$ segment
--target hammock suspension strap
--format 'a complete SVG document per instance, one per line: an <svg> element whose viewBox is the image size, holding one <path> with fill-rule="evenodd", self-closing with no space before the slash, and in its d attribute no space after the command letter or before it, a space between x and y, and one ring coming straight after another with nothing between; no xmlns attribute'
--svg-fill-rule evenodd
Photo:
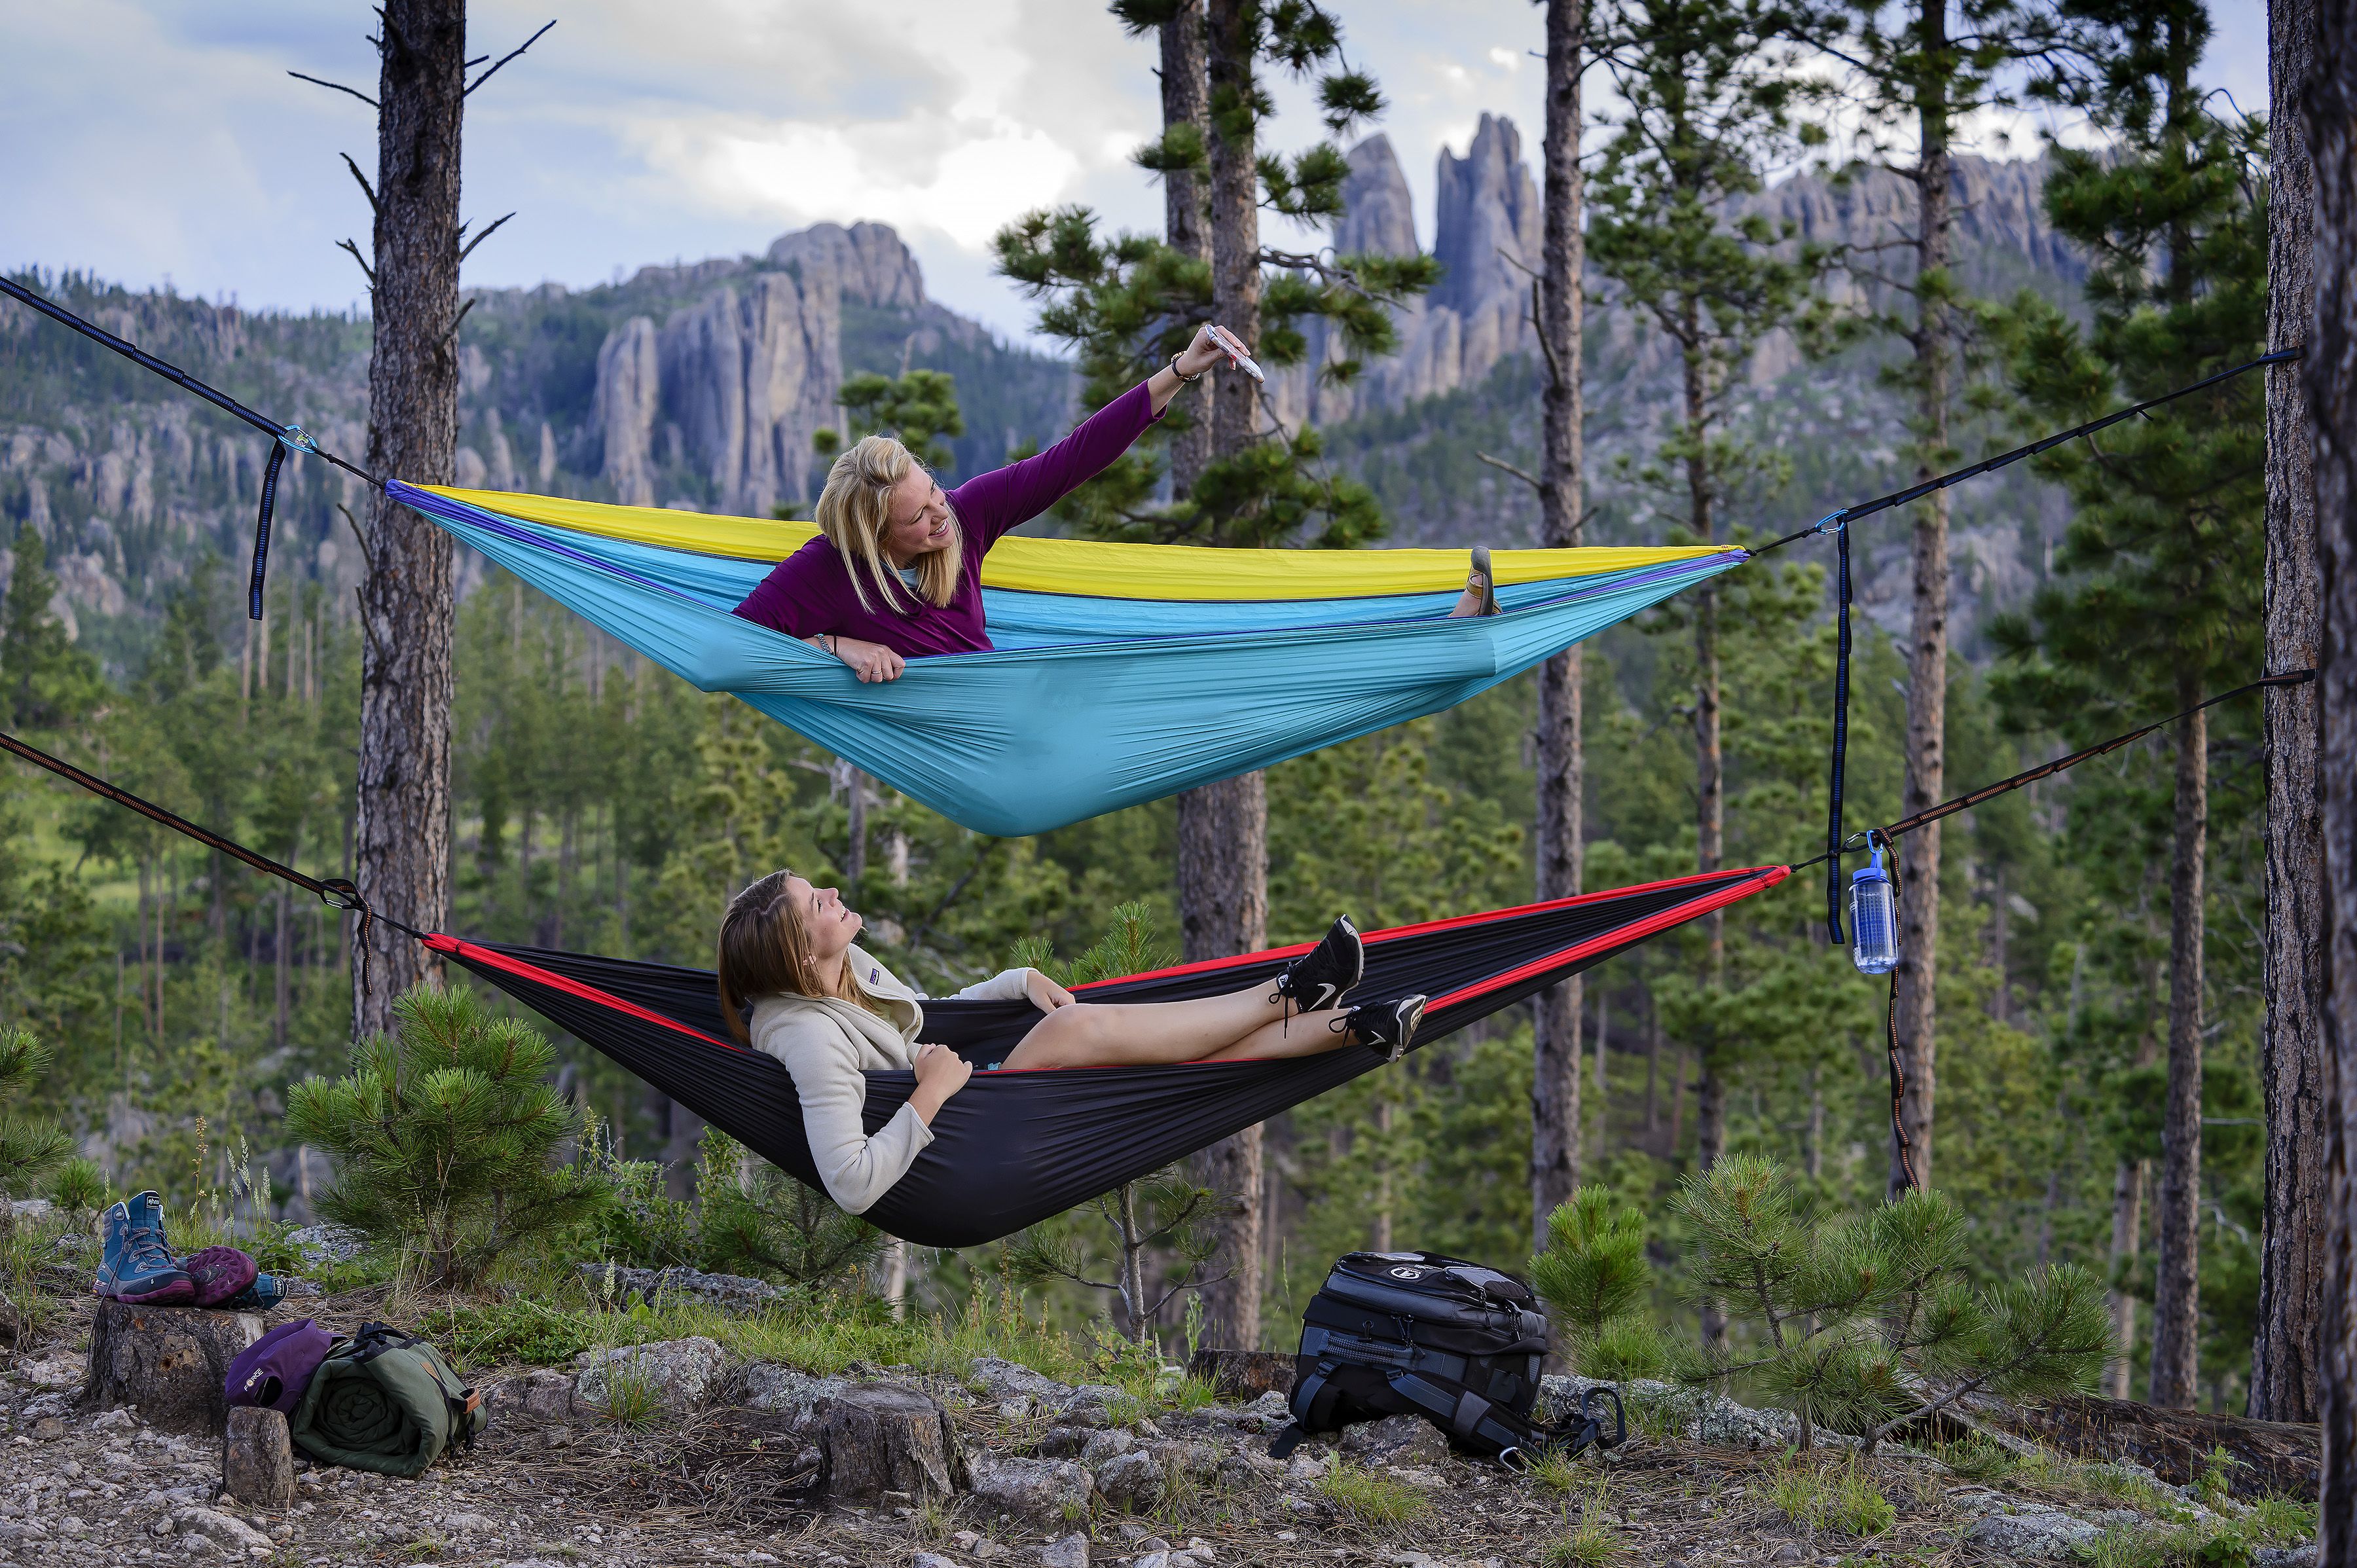
<svg viewBox="0 0 2357 1568"><path fill-rule="evenodd" d="M358 467L325 450L298 424L279 424L199 380L5 276L0 276L0 293L69 328L269 435L273 443L262 483L249 589L249 618L257 621L263 618L264 588L277 483L285 456L289 451L314 455L382 489L382 482Z"/></svg>

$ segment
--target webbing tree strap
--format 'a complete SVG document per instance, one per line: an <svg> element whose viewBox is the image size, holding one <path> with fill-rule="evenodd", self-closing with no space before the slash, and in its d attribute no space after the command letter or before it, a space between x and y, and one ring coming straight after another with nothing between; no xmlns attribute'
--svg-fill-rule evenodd
<svg viewBox="0 0 2357 1568"><path fill-rule="evenodd" d="M1835 947L1843 944L1840 850L1844 838L1844 808L1847 719L1853 642L1851 615L1853 594L1849 534L1846 524L1835 531L1837 552L1837 648L1829 773L1829 802L1826 843L1828 865L1826 895L1828 940Z"/></svg>
<svg viewBox="0 0 2357 1568"><path fill-rule="evenodd" d="M0 748L252 868L305 889L337 909L359 916L362 989L371 989L368 935L371 922L380 919L416 940L425 935L393 917L377 915L361 895L355 884L347 878L316 878L190 822L164 808L35 746L4 731L0 731Z"/></svg>
<svg viewBox="0 0 2357 1568"><path fill-rule="evenodd" d="M253 426L272 437L273 445L263 478L249 591L249 618L262 619L266 564L277 482L286 451L314 454L381 489L382 481L352 464L325 450L298 424L280 424L198 379L1 274L0 292L82 335Z"/></svg>

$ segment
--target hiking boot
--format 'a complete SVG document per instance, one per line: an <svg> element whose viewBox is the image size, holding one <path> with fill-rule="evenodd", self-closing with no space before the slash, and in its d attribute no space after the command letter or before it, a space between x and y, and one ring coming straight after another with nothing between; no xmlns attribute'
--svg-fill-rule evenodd
<svg viewBox="0 0 2357 1568"><path fill-rule="evenodd" d="M287 1293L285 1281L273 1273L258 1271L243 1291L221 1305L223 1310L238 1312L267 1312L284 1301Z"/></svg>
<svg viewBox="0 0 2357 1568"><path fill-rule="evenodd" d="M1397 1061L1409 1047L1429 999L1425 994L1414 994L1401 999L1359 1005L1329 1026L1339 1032L1348 1031L1361 1044L1387 1063Z"/></svg>
<svg viewBox="0 0 2357 1568"><path fill-rule="evenodd" d="M256 1262L250 1255L238 1249L218 1246L205 1248L181 1261L180 1266L194 1284L191 1305L200 1307L219 1307L247 1292L255 1283L258 1273Z"/></svg>
<svg viewBox="0 0 2357 1568"><path fill-rule="evenodd" d="M1308 1013L1337 1006L1361 980L1365 964L1360 933L1347 916L1340 916L1314 950L1289 963L1275 980L1276 994L1291 1003L1294 1011Z"/></svg>
<svg viewBox="0 0 2357 1568"><path fill-rule="evenodd" d="M94 1286L99 1295L132 1304L156 1305L187 1303L195 1295L196 1286L188 1274L173 1262L164 1239L160 1197L151 1189L109 1208L102 1219L102 1254Z"/></svg>

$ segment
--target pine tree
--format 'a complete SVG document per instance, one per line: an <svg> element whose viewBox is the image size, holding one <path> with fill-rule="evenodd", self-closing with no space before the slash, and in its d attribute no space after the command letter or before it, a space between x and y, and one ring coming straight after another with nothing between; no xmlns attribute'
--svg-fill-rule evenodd
<svg viewBox="0 0 2357 1568"><path fill-rule="evenodd" d="M2126 144L2115 157L2058 147L2046 200L2056 225L2096 258L2085 288L2094 321L2084 330L2054 307L2021 302L2011 372L2035 423L2066 424L2256 358L2267 328L2264 146L2255 124L2212 116L2190 80L2208 35L2206 12L2186 2L2123 11L2104 105ZM2041 467L2070 493L2076 513L2055 562L2062 578L2040 591L2024 617L2000 622L1996 639L2012 664L2002 682L2007 696L2075 738L2128 726L2136 715L2190 707L2212 688L2249 679L2262 658L2260 587L2247 565L2263 548L2265 435L2261 386L2238 380L2046 456ZM2205 862L2210 811L2208 716L2196 713L2178 724L2170 851L2168 1076L2151 1402L2190 1405L2197 1387Z"/></svg>
<svg viewBox="0 0 2357 1568"><path fill-rule="evenodd" d="M73 1152L73 1141L63 1128L50 1122L24 1119L9 1109L50 1067L52 1055L33 1034L18 1027L0 1032L0 1239L5 1239L12 1224L11 1197L28 1194L39 1180L65 1164Z"/></svg>
<svg viewBox="0 0 2357 1568"><path fill-rule="evenodd" d="M895 379L871 372L854 376L843 383L836 399L858 430L896 436L930 467L941 471L952 466L952 456L941 438L965 434L952 375L942 371L919 369L905 371ZM840 448L842 436L833 429L822 428L813 435L817 451L829 456Z"/></svg>
<svg viewBox="0 0 2357 1568"><path fill-rule="evenodd" d="M1778 41L1785 12L1770 0L1615 0L1598 8L1591 42L1626 104L1588 190L1588 259L1618 289L1620 301L1667 339L1678 352L1678 411L1671 429L1636 477L1678 509L1680 540L1718 542L1725 500L1736 488L1775 489L1789 467L1727 431L1727 405L1751 352L1771 331L1814 327L1823 314L1814 288L1831 262L1825 252L1758 215L1736 216L1733 209L1777 167L1798 157L1812 134L1792 116L1797 92L1790 47ZM1718 870L1725 853L1725 779L1721 680L1721 588L1714 582L1696 589L1687 608L1695 644L1692 721L1695 742L1697 870ZM1724 1064L1706 1049L1700 1097L1700 1163L1706 1169L1725 1149ZM1725 983L1725 917L1713 913L1706 924L1710 983Z"/></svg>
<svg viewBox="0 0 2357 1568"><path fill-rule="evenodd" d="M288 1091L287 1127L296 1138L324 1149L337 1164L336 1182L315 1203L322 1216L361 1231L378 1247L404 1251L436 1284L464 1284L480 1277L502 1254L595 1219L611 1199L610 1182L593 1166L556 1165L556 1151L581 1132L580 1114L544 1081L554 1054L539 1032L519 1020L495 1018L472 993L420 987L398 999L399 1036L374 1036L356 1045L344 1079L306 1079Z"/></svg>
<svg viewBox="0 0 2357 1568"><path fill-rule="evenodd" d="M1210 0L1205 11L1206 137L1176 120L1136 159L1152 172L1202 177L1208 194L1209 260L1145 236L1100 237L1094 214L1078 208L1032 213L996 237L1001 271L1047 302L1042 328L1073 344L1084 380L1083 402L1097 407L1181 349L1200 322L1217 320L1265 365L1291 366L1307 357L1303 319L1321 317L1334 325L1348 352L1318 372L1337 381L1353 377L1365 357L1390 352L1395 335L1388 306L1432 285L1437 270L1429 258L1340 257L1265 247L1258 225L1263 209L1319 226L1338 219L1347 163L1333 144L1322 140L1290 159L1262 147L1263 125L1275 111L1267 77L1316 78L1322 122L1337 136L1383 108L1376 83L1344 59L1339 19L1312 0ZM1210 453L1184 497L1156 504L1161 473L1149 452L1136 452L1075 496L1067 512L1084 532L1108 537L1232 545L1358 545L1383 532L1382 515L1366 486L1325 470L1318 432L1275 427L1255 383L1239 370L1221 368L1209 379ZM1178 899L1183 955L1192 961L1264 946L1268 908L1265 780L1256 772L1189 791L1178 800ZM1257 1126L1220 1144L1202 1159L1204 1177L1234 1197L1225 1280L1212 1294L1213 1331L1227 1344L1258 1343L1263 1166ZM1180 18L1158 3L1114 7L1135 27Z"/></svg>
<svg viewBox="0 0 2357 1568"><path fill-rule="evenodd" d="M18 525L13 547L11 572L5 598L0 598L0 718L11 729L57 729L74 725L103 696L104 689L94 660L78 648L50 609L59 589L56 577L47 569L45 546L38 532L28 522Z"/></svg>
<svg viewBox="0 0 2357 1568"><path fill-rule="evenodd" d="M1637 1209L1620 1205L1608 1187L1585 1184L1548 1216L1548 1245L1530 1262L1534 1288L1554 1311L1553 1326L1571 1365L1585 1377L1616 1380L1654 1376L1662 1363L1662 1348L1650 1319L1651 1265L1647 1260L1643 1217Z"/></svg>
<svg viewBox="0 0 2357 1568"><path fill-rule="evenodd" d="M1826 1219L1803 1212L1788 1173L1774 1160L1738 1154L1684 1184L1673 1207L1697 1242L1696 1296L1752 1325L1756 1336L1740 1351L1710 1346L1679 1371L1683 1380L1705 1385L1743 1377L1799 1416L1804 1451L1820 1425L1878 1441L1975 1392L2018 1401L2089 1388L2111 1351L2099 1281L2068 1265L2033 1271L1976 1292L1966 1283L1970 1259L1964 1215L1945 1195L1911 1189L1867 1214Z"/></svg>

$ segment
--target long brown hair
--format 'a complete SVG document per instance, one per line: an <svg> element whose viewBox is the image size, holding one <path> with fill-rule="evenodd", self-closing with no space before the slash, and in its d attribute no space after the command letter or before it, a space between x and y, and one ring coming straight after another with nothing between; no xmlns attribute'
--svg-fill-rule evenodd
<svg viewBox="0 0 2357 1568"><path fill-rule="evenodd" d="M908 589L890 564L882 542L888 523L891 493L909 473L923 467L907 446L893 437L871 434L849 446L834 459L814 512L815 521L844 560L855 594L863 610L871 610L866 589L871 583L890 609L900 612ZM938 607L949 605L959 585L963 563L963 528L953 525L946 547L920 555L914 564L921 597Z"/></svg>
<svg viewBox="0 0 2357 1568"><path fill-rule="evenodd" d="M787 886L792 872L782 868L753 882L733 898L724 917L717 941L717 983L721 1013L733 1035L742 1043L751 1044L744 1015L754 1001L766 996L791 994L847 1000L883 1015L882 1007L857 984L847 963L843 967L842 990L832 993L823 989L816 960L811 950L800 910L794 908Z"/></svg>

